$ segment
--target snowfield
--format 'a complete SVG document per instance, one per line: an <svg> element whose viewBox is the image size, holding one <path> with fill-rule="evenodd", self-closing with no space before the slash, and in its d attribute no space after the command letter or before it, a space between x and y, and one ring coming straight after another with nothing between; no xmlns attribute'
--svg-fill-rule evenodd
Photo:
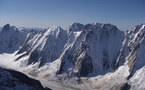
<svg viewBox="0 0 145 90"><path fill-rule="evenodd" d="M145 67L144 67L140 69L136 71L136 73L132 76L134 77L131 77L128 83L131 87L130 90L145 90Z"/></svg>
<svg viewBox="0 0 145 90"><path fill-rule="evenodd" d="M16 52L12 54L5 53L1 54L0 55L0 60L1 64L0 62L0 67L12 69L17 70L18 69L18 65L17 62L13 61L16 59L15 53L16 54L17 50Z"/></svg>

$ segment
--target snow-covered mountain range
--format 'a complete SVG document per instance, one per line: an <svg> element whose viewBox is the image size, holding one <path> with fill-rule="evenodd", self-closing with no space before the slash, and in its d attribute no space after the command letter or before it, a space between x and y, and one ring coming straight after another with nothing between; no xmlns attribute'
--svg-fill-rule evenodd
<svg viewBox="0 0 145 90"><path fill-rule="evenodd" d="M115 25L110 24L96 23L88 24L84 25L79 23L74 23L70 25L69 30L65 30L60 27L53 27L43 30L37 30L33 29L31 30L19 29L14 26L10 26L9 24L5 25L0 33L0 60L5 63L0 64L1 67L10 68L20 71L24 73L32 76L39 79L42 83L45 86L49 80L53 80L61 83L61 85L66 86L70 89L94 90L98 89L103 90L118 90L125 89L136 90L138 87L138 90L145 90L144 82L145 72L144 74L145 58L144 54L145 52L145 24L137 25L133 30L127 31L122 31L118 29ZM5 58L12 63L12 66L8 66L7 61L3 61L1 57L8 57L13 57L11 58ZM56 89L55 86L47 85L51 88ZM41 79L47 80L45 82L41 81Z"/></svg>

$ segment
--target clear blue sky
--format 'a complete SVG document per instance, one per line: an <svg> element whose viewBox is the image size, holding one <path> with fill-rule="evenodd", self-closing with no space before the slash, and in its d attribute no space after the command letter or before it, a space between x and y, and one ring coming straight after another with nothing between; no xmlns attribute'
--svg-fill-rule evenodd
<svg viewBox="0 0 145 90"><path fill-rule="evenodd" d="M18 27L24 26L25 27L45 27L45 28L50 26L57 25L61 26L65 28L69 26L72 22L79 22L84 24L89 23L97 22L106 23L111 23L123 30L133 28L133 26L141 23L145 23L145 0L0 0L0 26L2 26L7 23L9 23Z"/></svg>

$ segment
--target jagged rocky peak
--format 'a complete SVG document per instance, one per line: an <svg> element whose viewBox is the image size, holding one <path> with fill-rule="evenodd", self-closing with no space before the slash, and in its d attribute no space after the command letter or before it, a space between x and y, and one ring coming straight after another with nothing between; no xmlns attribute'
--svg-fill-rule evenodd
<svg viewBox="0 0 145 90"><path fill-rule="evenodd" d="M90 24L86 24L85 27L86 30L90 30L92 32L96 32L100 33L98 32L104 33L105 32L109 34L110 32L110 34L113 33L115 35L116 32L119 31L120 31L115 25L109 24L97 23L94 23Z"/></svg>
<svg viewBox="0 0 145 90"><path fill-rule="evenodd" d="M89 29L94 25L90 24L86 24L85 27L85 29Z"/></svg>
<svg viewBox="0 0 145 90"><path fill-rule="evenodd" d="M103 27L104 29L111 30L117 30L118 29L115 25L109 24L104 24Z"/></svg>
<svg viewBox="0 0 145 90"><path fill-rule="evenodd" d="M87 29L88 30L93 28L93 27L97 28L102 26L104 24L100 23L90 23L85 25L85 29Z"/></svg>
<svg viewBox="0 0 145 90"><path fill-rule="evenodd" d="M110 32L114 32L118 30L120 31L115 25L109 24L98 23L94 23L89 25L91 27L88 29L94 30L98 30ZM86 26L88 26L87 24Z"/></svg>
<svg viewBox="0 0 145 90"><path fill-rule="evenodd" d="M2 28L2 32L7 31L9 31L10 27L10 24L8 24L4 25L4 27Z"/></svg>
<svg viewBox="0 0 145 90"><path fill-rule="evenodd" d="M92 27L105 29L110 30L117 30L118 29L115 25L109 24L97 23L94 23L90 24L86 24L85 27L87 29L93 28Z"/></svg>
<svg viewBox="0 0 145 90"><path fill-rule="evenodd" d="M57 26L55 30L61 32L59 31L64 31L64 29L63 29L59 26Z"/></svg>
<svg viewBox="0 0 145 90"><path fill-rule="evenodd" d="M134 33L136 33L141 29L145 29L145 24L139 24L141 25L137 25L134 29Z"/></svg>
<svg viewBox="0 0 145 90"><path fill-rule="evenodd" d="M46 31L51 32L55 32L55 33L59 31L60 31L64 30L59 26L55 26L48 28L48 30Z"/></svg>
<svg viewBox="0 0 145 90"><path fill-rule="evenodd" d="M57 59L61 54L63 49L66 42L67 36L67 31L61 28L62 27L58 27L54 26L56 27L52 27L48 29L41 33L35 34L29 37L28 36L24 44L20 50L19 50L18 54L25 52L27 52L27 56L29 52L29 54L30 54L28 58L28 65L30 65L30 64L38 62L40 59L40 65L39 65L40 67L44 65L49 62L51 62ZM18 58L16 59L19 60L22 56Z"/></svg>
<svg viewBox="0 0 145 90"><path fill-rule="evenodd" d="M57 26L56 29L61 30L63 29L59 26Z"/></svg>
<svg viewBox="0 0 145 90"><path fill-rule="evenodd" d="M69 28L69 32L72 31L81 31L86 27L82 24L78 23L72 23L70 27Z"/></svg>
<svg viewBox="0 0 145 90"><path fill-rule="evenodd" d="M55 37L57 38L61 35L59 34L63 34L63 35L67 33L67 31L63 29L59 26L56 26L52 27L47 30L46 29L46 34L51 35L57 36Z"/></svg>
<svg viewBox="0 0 145 90"><path fill-rule="evenodd" d="M2 32L14 31L18 31L18 29L14 26L10 26L10 24L8 24L4 25L4 27L2 28Z"/></svg>
<svg viewBox="0 0 145 90"><path fill-rule="evenodd" d="M139 24L141 25L137 25L132 32L129 32L130 34L131 39L129 44L131 46L130 44L133 43L138 43L143 37L144 39L145 29L145 24ZM135 46L136 46L136 45L135 44Z"/></svg>
<svg viewBox="0 0 145 90"><path fill-rule="evenodd" d="M71 31L81 31L85 29L87 30L98 29L106 30L113 31L120 30L114 25L110 24L96 23L90 23L85 25L78 23L72 23L69 29L69 33Z"/></svg>
<svg viewBox="0 0 145 90"><path fill-rule="evenodd" d="M140 24L142 25L137 25L134 30L134 34L135 32L138 36L136 37L138 37L144 34L145 32L145 24Z"/></svg>
<svg viewBox="0 0 145 90"><path fill-rule="evenodd" d="M114 25L110 24L96 23L91 23L93 24L89 24L85 25L85 29L90 32L87 34L87 38L91 36L93 35L91 34L95 34L92 36L96 36L97 34L97 37L101 39L101 40L106 37L107 38L109 36L114 36L118 33L119 35L119 33L123 33L123 31L121 31Z"/></svg>

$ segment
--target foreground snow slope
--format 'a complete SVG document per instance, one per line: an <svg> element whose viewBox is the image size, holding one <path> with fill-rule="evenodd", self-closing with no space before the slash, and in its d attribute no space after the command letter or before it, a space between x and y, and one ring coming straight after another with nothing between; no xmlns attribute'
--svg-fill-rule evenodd
<svg viewBox="0 0 145 90"><path fill-rule="evenodd" d="M39 81L32 79L25 75L19 72L12 70L11 70L0 68L0 89L3 90L49 90L51 89L47 89L43 88L43 87Z"/></svg>

